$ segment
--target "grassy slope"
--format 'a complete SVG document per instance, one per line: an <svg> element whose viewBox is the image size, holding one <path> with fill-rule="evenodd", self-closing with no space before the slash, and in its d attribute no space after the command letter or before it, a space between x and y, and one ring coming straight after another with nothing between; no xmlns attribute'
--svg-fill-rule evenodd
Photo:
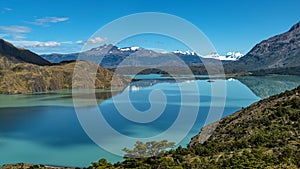
<svg viewBox="0 0 300 169"><path fill-rule="evenodd" d="M40 92L44 92L50 90L55 90L72 88L72 83L73 73L75 62L60 64L62 65L46 66L40 66L32 64L26 63L14 63L10 60L5 57L0 56L0 77L1 81L0 86L0 94L12 94L23 93ZM92 73L86 74L78 74L82 77L91 77L90 83L95 85L96 88L106 88L110 87L110 83L114 73L102 67L97 66L96 64L85 62L81 62L85 68L92 68L96 66L98 70L94 84L91 78L96 75ZM122 78L124 77L117 76L117 82L119 86L128 82L128 79ZM74 84L78 87L86 88L85 84Z"/></svg>
<svg viewBox="0 0 300 169"><path fill-rule="evenodd" d="M197 156L198 154L200 158L209 160L212 166L223 167L230 167L245 168L248 166L262 168L268 167L273 168L300 168L300 124L299 120L300 116L300 86L292 91L286 92L255 103L249 107L237 112L229 117L222 119L216 129L207 141L202 144L197 144L197 136L191 141L195 144L190 147Z"/></svg>

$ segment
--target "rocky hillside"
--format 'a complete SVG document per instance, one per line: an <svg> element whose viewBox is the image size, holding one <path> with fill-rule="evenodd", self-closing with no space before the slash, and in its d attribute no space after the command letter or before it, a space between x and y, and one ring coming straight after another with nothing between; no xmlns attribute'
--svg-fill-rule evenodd
<svg viewBox="0 0 300 169"><path fill-rule="evenodd" d="M296 23L290 30L282 34L275 36L263 41L256 45L252 50L239 60L228 64L224 66L230 71L234 70L251 71L266 70L270 69L277 72L281 74L285 72L280 72L281 69L285 69L289 68L298 67L300 66L300 22ZM266 71L266 73L273 73L271 72Z"/></svg>
<svg viewBox="0 0 300 169"><path fill-rule="evenodd" d="M246 168L246 166L253 168L300 168L300 124L299 120L300 116L300 86L293 90L282 93L260 101L215 123L203 128L201 133L200 133L192 139L189 149L193 149L194 152L202 158L210 161L210 163L216 166L228 166L240 168ZM209 140L204 140L206 136ZM212 131L215 126L216 130Z"/></svg>
<svg viewBox="0 0 300 169"><path fill-rule="evenodd" d="M20 49L16 48L12 45L4 41L0 41L0 77L1 81L0 86L0 94L16 94L21 93L44 92L51 90L56 90L63 89L72 88L73 71L75 66L76 62L67 62L59 64L53 65L52 66L50 62L46 61L39 56L27 50ZM86 77L90 77L90 82L84 82L78 81L79 83L74 84L74 87L83 88L90 87L85 84L95 84L95 88L109 88L111 80L114 74L110 71L93 63L82 61L79 64L85 68L94 68L98 70L96 75L95 73L81 74L79 72L78 76ZM118 86L124 86L128 83L128 79L117 75L116 78L116 82ZM91 79L96 76L95 82Z"/></svg>

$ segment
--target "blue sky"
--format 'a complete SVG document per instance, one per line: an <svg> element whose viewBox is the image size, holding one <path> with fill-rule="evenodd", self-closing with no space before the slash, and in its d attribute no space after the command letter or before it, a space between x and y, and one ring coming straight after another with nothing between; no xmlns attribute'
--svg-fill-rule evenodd
<svg viewBox="0 0 300 169"><path fill-rule="evenodd" d="M142 12L160 12L172 14L183 18L197 26L211 41L219 53L223 54L229 51L239 51L246 54L255 44L269 37L286 31L294 24L300 21L300 0L229 0L225 1L219 0L209 0L205 1L199 0L114 0L110 1L98 0L75 0L71 1L53 0L42 0L38 1L34 0L0 0L0 37L10 41L17 46L28 48L38 53L68 53L80 51L82 46L98 29L112 21L119 18L130 14ZM110 37L100 37L90 42L99 42L104 43ZM174 46L170 43L165 50L177 50L179 46ZM143 43L135 45L154 48L153 44L148 44ZM132 43L126 44L122 43L123 47Z"/></svg>

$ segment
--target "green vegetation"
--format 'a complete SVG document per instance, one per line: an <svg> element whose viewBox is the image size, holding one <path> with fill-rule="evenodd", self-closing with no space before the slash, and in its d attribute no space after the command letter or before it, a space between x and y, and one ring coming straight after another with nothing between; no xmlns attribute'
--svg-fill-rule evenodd
<svg viewBox="0 0 300 169"><path fill-rule="evenodd" d="M174 150L170 150L153 157L135 158L127 158L122 162L112 164L103 159L95 163L88 168L100 168L104 166L112 168L191 168L271 168L288 168L293 169L300 168L300 86L294 90L285 92L260 101L219 121L219 124L209 139L202 144L197 143L197 136L193 138L192 143L188 148L179 147ZM134 150L138 149L146 144L140 142L135 145Z"/></svg>
<svg viewBox="0 0 300 169"><path fill-rule="evenodd" d="M176 145L175 144L174 142L168 142L167 140L163 140L158 142L154 141L144 143L139 141L136 142L133 149L124 148L123 151L127 153L125 156L127 158L142 158L147 157L156 156L160 154L165 152L167 148L168 149L172 148Z"/></svg>

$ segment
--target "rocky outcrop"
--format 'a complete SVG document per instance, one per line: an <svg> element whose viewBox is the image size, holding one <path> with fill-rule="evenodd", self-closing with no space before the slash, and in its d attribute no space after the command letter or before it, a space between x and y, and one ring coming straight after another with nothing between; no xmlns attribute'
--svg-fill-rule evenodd
<svg viewBox="0 0 300 169"><path fill-rule="evenodd" d="M266 69L276 69L277 72L279 68L284 68L295 67L300 66L300 22L296 23L290 30L282 34L275 36L263 41L258 44L253 48L245 56L234 62L226 64L225 67L228 71L236 70L237 71L254 71Z"/></svg>
<svg viewBox="0 0 300 169"><path fill-rule="evenodd" d="M190 146L201 144L214 141L221 143L226 143L230 144L239 141L247 141L251 143L255 137L268 136L272 137L271 132L277 132L282 129L281 133L276 133L280 136L275 136L281 138L275 138L274 134L274 142L283 142L288 145L294 146L299 144L300 133L298 132L299 128L297 125L298 118L300 113L300 86L295 89L291 91L287 91L277 95L272 96L255 103L250 106L239 111L214 123L213 123L202 128L200 133L191 139ZM288 137L283 138L287 140L282 140L281 135L282 136L287 133L289 133Z"/></svg>

